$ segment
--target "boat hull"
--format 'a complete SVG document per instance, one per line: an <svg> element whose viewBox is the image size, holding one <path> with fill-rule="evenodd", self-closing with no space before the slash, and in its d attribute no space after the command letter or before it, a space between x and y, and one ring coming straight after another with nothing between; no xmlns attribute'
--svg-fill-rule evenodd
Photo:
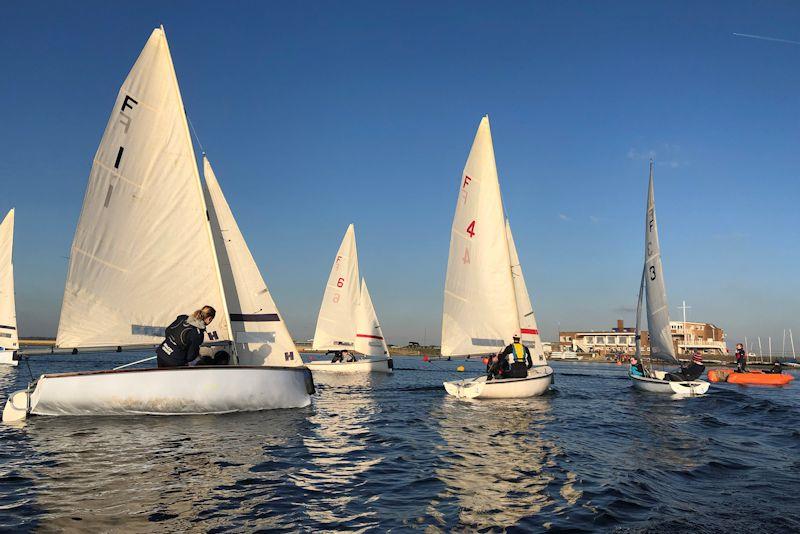
<svg viewBox="0 0 800 534"><path fill-rule="evenodd" d="M641 377L629 375L634 387L639 390L651 393L674 394L691 396L702 395L706 393L711 385L707 382L698 380L677 382L668 381L658 378ZM656 371L656 373L662 375L665 373Z"/></svg>
<svg viewBox="0 0 800 534"><path fill-rule="evenodd" d="M198 367L161 368L52 374L41 376L32 392L17 392L10 397L3 415L4 421L14 417L13 409L19 410L27 400L27 413L38 415L62 416L111 415L174 415L215 414L308 406L313 389L313 381L307 369L258 366L204 366Z"/></svg>
<svg viewBox="0 0 800 534"><path fill-rule="evenodd" d="M735 372L731 369L716 369L708 372L708 377L711 382L725 382L746 385L761 385L780 386L785 385L794 380L793 376L789 374L766 373L759 371L751 371L740 373Z"/></svg>
<svg viewBox="0 0 800 534"><path fill-rule="evenodd" d="M0 350L0 365L4 365L17 366L19 361L14 358L15 354L15 351L9 350Z"/></svg>
<svg viewBox="0 0 800 534"><path fill-rule="evenodd" d="M458 398L473 399L513 399L534 397L544 394L552 384L554 372L548 365L531 369L527 378L513 379L503 379L487 381L485 376L457 381L445 382L443 384L447 393Z"/></svg>
<svg viewBox="0 0 800 534"><path fill-rule="evenodd" d="M391 363L391 358L380 358L366 357L353 362L341 362L333 363L329 361L315 361L307 362L306 366L313 372L351 374L366 373L392 373L393 369Z"/></svg>

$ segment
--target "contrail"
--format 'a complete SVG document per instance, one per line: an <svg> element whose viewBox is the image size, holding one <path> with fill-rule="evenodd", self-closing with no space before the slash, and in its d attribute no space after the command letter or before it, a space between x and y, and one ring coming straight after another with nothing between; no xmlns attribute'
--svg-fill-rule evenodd
<svg viewBox="0 0 800 534"><path fill-rule="evenodd" d="M739 37L776 42L786 43L791 44L800 45L800 42L791 40L762 36L749 34L735 33L735 31L732 35Z"/></svg>

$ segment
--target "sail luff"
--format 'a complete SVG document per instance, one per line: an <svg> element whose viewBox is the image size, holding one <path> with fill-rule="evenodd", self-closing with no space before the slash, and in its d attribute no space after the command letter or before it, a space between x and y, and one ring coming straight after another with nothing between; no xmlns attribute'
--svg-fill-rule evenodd
<svg viewBox="0 0 800 534"><path fill-rule="evenodd" d="M651 160L648 193L647 211L645 223L645 273L647 305L648 328L650 343L650 357L675 363L677 360L671 334L669 319L668 304L663 273L654 198L654 181L653 164Z"/></svg>
<svg viewBox="0 0 800 534"><path fill-rule="evenodd" d="M18 349L18 336L15 303L15 294L13 264L13 241L15 217L15 211L12 207L0 224L0 347L13 351Z"/></svg>
<svg viewBox="0 0 800 534"><path fill-rule="evenodd" d="M444 297L441 351L444 356L493 353L510 342L512 334L520 330L506 234L504 213L488 117L484 117L480 123L459 182L459 190L452 228Z"/></svg>
<svg viewBox="0 0 800 534"><path fill-rule="evenodd" d="M247 244L207 157L203 156L204 191L208 196L207 205L209 209L211 227L215 237L227 306L230 312L231 329L240 364L247 365L298 366L303 363L294 342Z"/></svg>

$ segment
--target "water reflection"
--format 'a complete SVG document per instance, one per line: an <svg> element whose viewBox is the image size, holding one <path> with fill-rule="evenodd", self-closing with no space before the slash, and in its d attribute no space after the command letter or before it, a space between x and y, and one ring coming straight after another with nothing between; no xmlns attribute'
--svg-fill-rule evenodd
<svg viewBox="0 0 800 534"><path fill-rule="evenodd" d="M305 422L307 409L250 413L222 416L63 418L32 418L25 429L28 444L36 453L30 469L36 482L35 505L39 510L38 527L47 530L81 529L102 530L124 527L126 531L152 531L153 522L170 520L170 530L190 529L194 521L204 520L203 530L231 524L231 517L257 517L256 505L279 497L286 473L294 470L292 462L286 462L286 451L298 448L297 436ZM259 525L269 528L270 522L260 521Z"/></svg>
<svg viewBox="0 0 800 534"><path fill-rule="evenodd" d="M388 378L383 374L346 375L317 373L314 378L320 392L315 401L315 410L309 421L311 431L302 438L309 455L302 468L298 469L292 479L297 486L314 497L305 502L308 524L328 528L364 529L377 526L379 518L374 508L366 505L370 498L362 491L368 483L367 472L382 461L382 457L368 450L370 438L370 423L379 411L374 396L374 389Z"/></svg>
<svg viewBox="0 0 800 534"><path fill-rule="evenodd" d="M432 504L434 508L447 509L446 502L453 500L457 505L458 523L465 527L479 529L514 526L526 517L535 516L544 508L558 506L550 488L556 486L556 495L571 503L576 502L581 494L572 485L576 477L554 473L556 448L554 444L541 437L542 426L552 419L550 398L543 397L521 401L463 402L448 397L443 402L440 412L436 414L442 439L438 446L443 461L436 474L446 485L446 491ZM438 514L442 524L452 524L441 512L433 512L434 517Z"/></svg>

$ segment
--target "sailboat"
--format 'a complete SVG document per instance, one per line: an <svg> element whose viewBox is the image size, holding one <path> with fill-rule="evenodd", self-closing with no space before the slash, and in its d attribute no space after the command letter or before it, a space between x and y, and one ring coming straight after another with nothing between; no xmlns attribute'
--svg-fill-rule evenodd
<svg viewBox="0 0 800 534"><path fill-rule="evenodd" d="M647 318L650 343L650 361L659 360L668 364L679 365L671 335L668 304L663 273L654 198L653 163L651 159L646 219L645 217L645 257L637 305L635 338L637 359L641 359L640 321L642 302L646 291ZM699 380L671 381L667 379L665 371L653 369L652 365L645 369L647 376L642 377L629 374L633 384L637 389L649 392L688 395L701 395L707 391L710 383Z"/></svg>
<svg viewBox="0 0 800 534"><path fill-rule="evenodd" d="M207 161L205 191L201 182L177 80L163 27L154 30L121 88L94 160L72 247L56 342L56 347L78 349L102 347L153 347L163 340L165 326L181 315L209 304L219 311L205 334L213 350L230 352L230 365L165 368L134 368L40 375L27 389L11 394L3 413L3 421L24 419L28 415L63 415L210 414L308 406L314 383L287 334Z"/></svg>
<svg viewBox="0 0 800 534"><path fill-rule="evenodd" d="M334 362L330 360L307 361L306 366L313 371L344 373L382 372L393 372L392 360L367 287L366 280L359 278L359 270L354 227L351 223L347 229L334 261L322 300L312 346L313 350L340 351L354 351L364 356L352 361Z"/></svg>
<svg viewBox="0 0 800 534"><path fill-rule="evenodd" d="M13 267L12 257L14 222L14 209L12 208L7 214L0 225L0 365L17 365L16 353L18 349L18 338L16 318Z"/></svg>
<svg viewBox="0 0 800 534"><path fill-rule="evenodd" d="M485 376L443 383L447 392L457 397L482 399L505 398L524 398L540 395L547 391L553 380L553 369L547 365L533 311L508 220L505 218L488 116L484 116L480 123L465 167L460 180L458 197L452 229L444 298L441 356L494 355L512 341L512 336L517 334L529 349L534 364L525 378L511 378L489 381Z"/></svg>

